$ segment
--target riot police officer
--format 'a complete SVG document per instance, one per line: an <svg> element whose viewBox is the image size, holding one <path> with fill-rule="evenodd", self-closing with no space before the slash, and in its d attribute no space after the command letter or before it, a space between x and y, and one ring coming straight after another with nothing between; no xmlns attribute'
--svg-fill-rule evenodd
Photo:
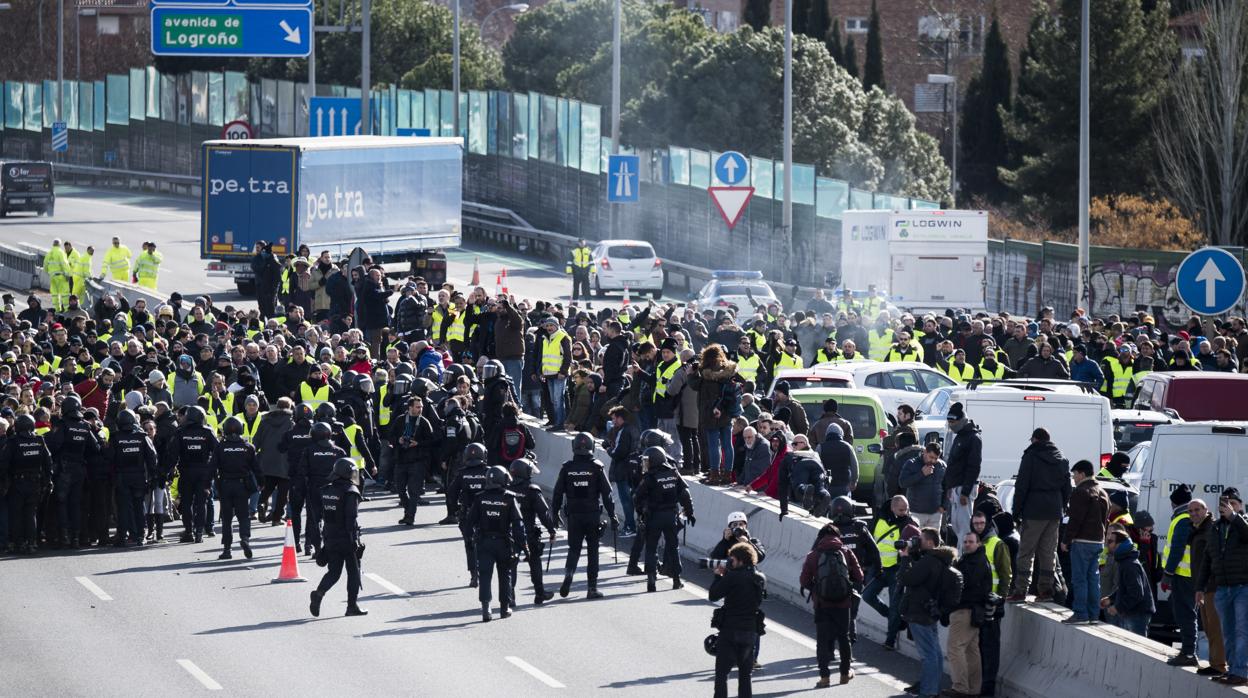
<svg viewBox="0 0 1248 698"><path fill-rule="evenodd" d="M526 538L526 543L529 571L535 594L535 604L540 605L553 597L553 593L547 592L544 587L542 561L544 547L538 523L546 528L551 546L556 538L555 525L550 507L539 486L531 482L531 478L540 472L534 462L526 457L512 462L510 469L512 480L511 490L518 495ZM516 575L514 568L512 576L513 600Z"/></svg>
<svg viewBox="0 0 1248 698"><path fill-rule="evenodd" d="M327 570L316 590L312 590L309 610L313 616L319 616L321 603L326 592L336 584L345 565L347 573L347 587L348 605L345 616L366 616L368 612L357 605L358 594L361 587L360 572L360 562L364 547L361 541L361 533L358 521L358 509L361 498L359 489L351 483L356 470L354 462L345 457L340 457L333 463L329 482L319 486L315 492L324 516L324 554L327 559Z"/></svg>
<svg viewBox="0 0 1248 698"><path fill-rule="evenodd" d="M239 416L232 416L223 423L224 438L213 451L210 467L216 478L221 518L223 551L218 560L231 560L232 529L231 520L237 517L240 544L246 558L251 559L253 555L249 542L250 532L249 500L252 493L258 491L257 482L262 475L254 446L242 438L244 425Z"/></svg>
<svg viewBox="0 0 1248 698"><path fill-rule="evenodd" d="M692 503L687 484L678 472L672 468L665 451L658 447L650 447L643 452L642 457L646 465L646 473L634 496L637 508L647 512L645 559L648 592L656 592L657 560L657 547L660 535L664 538L665 554L665 570L673 580L673 589L683 588L683 583L680 579L681 565L678 553L677 529L678 525L678 506L683 509L684 515L690 525L695 525Z"/></svg>
<svg viewBox="0 0 1248 698"><path fill-rule="evenodd" d="M142 431L136 413L126 408L117 414L117 432L113 438L111 468L116 476L115 488L118 519L117 546L125 546L128 533L130 542L137 546L142 544L144 524L144 512L143 505L150 481L157 477L157 456L155 448L147 435Z"/></svg>
<svg viewBox="0 0 1248 698"><path fill-rule="evenodd" d="M319 421L313 424L310 431L311 443L302 450L300 459L296 468L292 473L292 478L306 479L307 495L306 501L307 509L306 543L305 550L309 556L314 556L322 544L321 533L322 512L320 494L324 485L331 481L335 466L339 459L346 458L348 453L333 442L334 433L331 424Z"/></svg>
<svg viewBox="0 0 1248 698"><path fill-rule="evenodd" d="M85 484L87 459L98 453L100 446L95 429L82 418L82 403L78 395L70 395L64 399L61 405L62 424L49 437L48 444L53 456L55 485L54 489L60 534L60 544L64 547L78 547L85 541L80 539L82 512L82 501Z"/></svg>
<svg viewBox="0 0 1248 698"><path fill-rule="evenodd" d="M463 459L464 465L458 471L447 489L447 501L454 501L456 505L456 518L464 541L468 571L470 575L470 588L478 586L478 573L477 558L471 524L466 521L466 515L474 500L486 488L488 477L487 451L484 445L477 443L470 443L464 450Z"/></svg>
<svg viewBox="0 0 1248 698"><path fill-rule="evenodd" d="M208 526L207 507L211 484L211 473L208 462L218 442L212 431L204 426L205 412L200 406L186 407L183 426L179 427L170 439L168 455L170 470L176 467L179 473L179 488L184 529L179 541L201 543L204 529Z"/></svg>
<svg viewBox="0 0 1248 698"><path fill-rule="evenodd" d="M638 452L630 461L629 485L634 493L633 500L637 525L637 531L630 548L627 575L643 576L646 572L638 565L646 544L646 525L647 511L644 503L635 497L635 492L640 485L646 471L646 461ZM655 446L666 451L673 443L671 436L659 429L649 429L642 432L640 441L642 453ZM669 465L675 469L678 464L669 458Z"/></svg>
<svg viewBox="0 0 1248 698"><path fill-rule="evenodd" d="M51 487L52 460L50 452L43 437L34 433L35 421L32 416L24 414L17 417L14 424L15 436L9 439L0 455L0 488L7 487L8 508L10 520L10 551L25 554L34 554L37 549L37 526L36 515L41 498Z"/></svg>
<svg viewBox="0 0 1248 698"><path fill-rule="evenodd" d="M831 501L831 519L839 530L844 549L852 550L864 571L866 579L871 579L879 569L881 560L878 546L866 523L854 518L854 501L846 496L839 496ZM852 594L851 617L849 632L851 641L856 641L856 619L861 601L860 594Z"/></svg>
<svg viewBox="0 0 1248 698"><path fill-rule="evenodd" d="M501 618L508 618L514 605L513 562L526 537L517 495L505 488L512 482L508 471L501 466L493 466L488 469L485 489L478 495L466 514L467 522L474 535L479 582L479 597L482 607L482 621L491 621L491 577L497 572Z"/></svg>
<svg viewBox="0 0 1248 698"><path fill-rule="evenodd" d="M600 512L605 507L614 531L618 530L619 522L614 509L610 486L603 466L594 456L594 439L589 433L579 432L572 438L573 459L563 464L554 489L553 509L558 513L567 498L568 552L565 567L565 575L559 591L561 598L569 594L574 573L578 563L582 545L587 546L587 598L594 599L603 597L597 589L599 546L601 531Z"/></svg>
<svg viewBox="0 0 1248 698"><path fill-rule="evenodd" d="M300 403L294 408L294 425L283 436L278 446L279 452L284 453L287 459L288 472L290 477L289 501L296 551L302 553L302 513L309 491L306 477L296 475L303 450L312 442L311 431L313 412L308 403ZM278 522L284 512L274 511L273 516L274 522Z"/></svg>

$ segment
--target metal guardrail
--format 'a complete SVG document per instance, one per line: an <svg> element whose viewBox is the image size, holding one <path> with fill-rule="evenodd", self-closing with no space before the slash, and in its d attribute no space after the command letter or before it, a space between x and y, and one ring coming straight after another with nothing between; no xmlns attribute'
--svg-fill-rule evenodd
<svg viewBox="0 0 1248 698"><path fill-rule="evenodd" d="M59 163L54 165L54 173L58 180L78 184L143 190L197 197L201 192L201 179L196 176L170 174Z"/></svg>
<svg viewBox="0 0 1248 698"><path fill-rule="evenodd" d="M0 286L21 291L25 291L33 288L38 274L40 259L39 255L26 249L5 245L0 245Z"/></svg>

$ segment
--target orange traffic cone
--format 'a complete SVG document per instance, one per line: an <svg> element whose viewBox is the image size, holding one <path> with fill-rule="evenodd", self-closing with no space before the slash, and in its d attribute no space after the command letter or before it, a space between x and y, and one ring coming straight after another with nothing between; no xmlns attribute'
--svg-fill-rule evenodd
<svg viewBox="0 0 1248 698"><path fill-rule="evenodd" d="M292 521L288 517L286 521L285 538L279 575L271 581L275 583L284 582L304 582L308 580L299 575L297 557L294 546L295 542Z"/></svg>
<svg viewBox="0 0 1248 698"><path fill-rule="evenodd" d="M628 285L625 285L624 290L623 302L622 303L623 307L626 308L631 304L630 295L630 290Z"/></svg>
<svg viewBox="0 0 1248 698"><path fill-rule="evenodd" d="M472 276L469 286L478 286L480 283L479 257L474 257L474 262Z"/></svg>
<svg viewBox="0 0 1248 698"><path fill-rule="evenodd" d="M509 295L509 292L507 284L507 271L505 266L503 266L501 274L501 295Z"/></svg>
<svg viewBox="0 0 1248 698"><path fill-rule="evenodd" d="M495 296L498 297L502 295L502 275L496 275Z"/></svg>

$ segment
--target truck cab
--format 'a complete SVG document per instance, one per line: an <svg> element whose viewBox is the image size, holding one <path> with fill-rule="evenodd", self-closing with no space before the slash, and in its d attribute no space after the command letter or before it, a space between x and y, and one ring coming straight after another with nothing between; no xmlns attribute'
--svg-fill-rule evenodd
<svg viewBox="0 0 1248 698"><path fill-rule="evenodd" d="M30 211L40 215L53 216L55 201L55 190L53 180L53 165L48 162L20 161L0 161L0 218L16 211Z"/></svg>

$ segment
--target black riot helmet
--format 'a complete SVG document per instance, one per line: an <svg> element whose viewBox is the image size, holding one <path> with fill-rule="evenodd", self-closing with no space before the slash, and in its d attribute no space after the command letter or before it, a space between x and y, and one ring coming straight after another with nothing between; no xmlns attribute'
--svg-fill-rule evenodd
<svg viewBox="0 0 1248 698"><path fill-rule="evenodd" d="M448 389L452 388L460 376L466 374L464 365L456 363L449 366L444 373L443 378L443 385Z"/></svg>
<svg viewBox="0 0 1248 698"><path fill-rule="evenodd" d="M484 445L475 442L470 444L465 448L464 455L464 463L468 466L479 466L487 464L488 452Z"/></svg>
<svg viewBox="0 0 1248 698"><path fill-rule="evenodd" d="M645 449L642 455L643 467L648 470L652 471L667 466L668 462L667 454L662 448L656 447L650 447Z"/></svg>
<svg viewBox="0 0 1248 698"><path fill-rule="evenodd" d="M477 380L476 372L472 365L466 364L463 368L463 375L466 375L469 379L471 383L476 384Z"/></svg>
<svg viewBox="0 0 1248 698"><path fill-rule="evenodd" d="M594 453L595 443L593 437L589 434L585 432L578 432L573 438L572 445L573 455L591 455Z"/></svg>
<svg viewBox="0 0 1248 698"><path fill-rule="evenodd" d="M119 428L125 432L131 432L140 426L138 416L133 410L125 409L119 412L116 419Z"/></svg>
<svg viewBox="0 0 1248 698"><path fill-rule="evenodd" d="M359 373L353 370L344 371L340 382L343 389L348 389L358 387L358 381L360 377Z"/></svg>
<svg viewBox="0 0 1248 698"><path fill-rule="evenodd" d="M412 394L418 397L423 398L427 397L430 393L437 390L437 385L433 382L426 378L415 378L409 382L409 389Z"/></svg>
<svg viewBox="0 0 1248 698"><path fill-rule="evenodd" d="M81 399L76 395L70 395L65 397L61 404L61 413L64 418L69 419L76 419L81 416L82 404Z"/></svg>
<svg viewBox="0 0 1248 698"><path fill-rule="evenodd" d="M493 489L504 488L511 484L511 476L507 469L499 465L493 465L488 470L487 488Z"/></svg>
<svg viewBox="0 0 1248 698"><path fill-rule="evenodd" d="M336 419L337 411L335 405L329 402L324 402L317 406L314 414L317 422L332 422Z"/></svg>
<svg viewBox="0 0 1248 698"><path fill-rule="evenodd" d="M659 447L666 447L673 443L671 436L662 430L656 429L647 429L641 435L641 442L642 448Z"/></svg>
<svg viewBox="0 0 1248 698"><path fill-rule="evenodd" d="M526 458L520 458L510 463L510 471L511 475L514 480L527 481L540 472L536 464L532 459Z"/></svg>
<svg viewBox="0 0 1248 698"><path fill-rule="evenodd" d="M20 435L28 435L32 434L35 428L35 421L31 415L27 414L22 414L17 417L14 423L14 430Z"/></svg>
<svg viewBox="0 0 1248 698"><path fill-rule="evenodd" d="M336 460L333 467L331 480L343 480L350 481L353 477L357 465L350 459L344 457Z"/></svg>
<svg viewBox="0 0 1248 698"><path fill-rule="evenodd" d="M241 419L236 416L231 416L223 422L222 429L225 436L242 436L244 429L244 425Z"/></svg>
<svg viewBox="0 0 1248 698"><path fill-rule="evenodd" d="M295 407L294 414L294 419L298 422L302 422L311 421L313 417L313 408L307 403L300 403Z"/></svg>
<svg viewBox="0 0 1248 698"><path fill-rule="evenodd" d="M205 421L205 414L204 409L196 405L186 407L185 416L185 425L192 427L196 427L203 426Z"/></svg>
<svg viewBox="0 0 1248 698"><path fill-rule="evenodd" d="M327 440L332 438L333 430L330 424L322 421L317 421L312 425L310 432L311 438L314 440Z"/></svg>
<svg viewBox="0 0 1248 698"><path fill-rule="evenodd" d="M502 363L497 360L488 360L482 368L481 373L481 378L484 382L503 374L504 370Z"/></svg>
<svg viewBox="0 0 1248 698"><path fill-rule="evenodd" d="M850 521L854 515L854 505L853 500L846 496L839 496L831 501L831 517L834 522Z"/></svg>
<svg viewBox="0 0 1248 698"><path fill-rule="evenodd" d="M709 634L704 640L703 646L706 653L712 656L717 656L718 634Z"/></svg>

